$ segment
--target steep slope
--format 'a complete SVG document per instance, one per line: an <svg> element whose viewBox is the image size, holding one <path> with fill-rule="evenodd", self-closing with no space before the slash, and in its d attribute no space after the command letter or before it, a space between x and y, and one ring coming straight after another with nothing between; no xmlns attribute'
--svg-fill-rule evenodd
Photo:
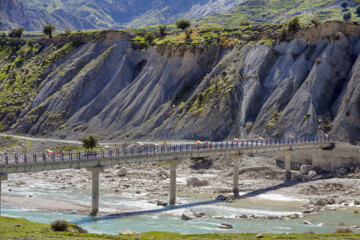
<svg viewBox="0 0 360 240"><path fill-rule="evenodd" d="M97 133L104 139L178 139L219 140L236 137L286 137L291 134L297 137L331 134L354 143L360 140L359 77L360 25L332 22L304 30L296 34L294 39L285 42L267 40L240 42L232 49L223 49L216 41L207 47L203 44L193 45L160 45L141 50L132 48L128 39L133 38L130 33L113 31L97 33L95 37L79 33L62 39L45 40L36 47L34 55L24 59L21 66L19 57L26 46L10 51L6 44L0 53L4 55L8 54L8 59L0 63L1 90L0 95L2 129L34 135L51 135L61 137L77 138L90 133ZM27 93L22 87L30 83ZM13 71L18 72L14 80ZM25 75L27 71L32 72L30 76ZM39 70L27 69L32 67Z"/></svg>
<svg viewBox="0 0 360 240"><path fill-rule="evenodd" d="M343 20L343 14L348 12L352 14L352 21L359 21L360 17L356 12L356 7L360 4L360 0L348 0L349 6L346 10L341 7L341 3L345 1L331 0L251 0L247 0L227 12L217 14L213 14L198 20L197 24L204 26L237 26L242 21L249 21L255 24L266 24L285 23L289 21L293 16L299 16L302 22L310 22L310 19L317 18L322 21L337 20Z"/></svg>
<svg viewBox="0 0 360 240"><path fill-rule="evenodd" d="M2 11L6 19L15 26L21 25L24 21L23 19L31 19L31 24L23 25L28 30L40 30L42 25L39 26L38 22L43 23L52 23L60 30L68 28L71 29L93 29L134 27L142 27L154 24L172 23L176 20L183 17L194 20L208 15L214 13L226 12L245 0L187 0L183 1L169 0L154 0L150 1L138 0L128 1L130 0L122 0L108 1L104 0L92 1L79 0L71 1L63 1L51 0L46 2L35 0L11 0L12 5L21 5L23 13L18 20L7 15L7 11ZM32 19L35 15L28 10L29 9L36 12L37 18ZM2 6L0 0L0 8ZM16 1L23 3L20 4Z"/></svg>
<svg viewBox="0 0 360 240"><path fill-rule="evenodd" d="M29 7L21 3L17 0L0 0L0 30L10 30L17 27L22 26L28 31L41 30L44 25L51 23L57 27L58 30L67 28L74 29L94 28L96 27L86 20L71 14L64 10L60 9L56 10L51 13L45 10L29 8Z"/></svg>

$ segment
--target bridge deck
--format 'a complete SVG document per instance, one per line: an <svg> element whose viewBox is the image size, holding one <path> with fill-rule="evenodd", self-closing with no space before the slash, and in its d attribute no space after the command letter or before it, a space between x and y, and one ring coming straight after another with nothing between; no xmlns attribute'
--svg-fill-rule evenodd
<svg viewBox="0 0 360 240"><path fill-rule="evenodd" d="M252 141L245 143L214 143L199 145L195 145L189 144L185 145L161 146L155 147L127 148L97 152L77 152L75 153L69 152L65 154L53 154L49 155L43 154L37 155L33 154L30 158L25 155L20 158L16 155L12 158L6 156L0 164L0 175L15 173L22 173L43 171L67 169L75 169L114 165L149 162L157 161L176 160L190 158L196 158L223 155L227 155L244 154L252 152L265 152L280 151L302 149L312 149L329 147L335 143L327 139L314 138L303 141L294 140L262 141Z"/></svg>

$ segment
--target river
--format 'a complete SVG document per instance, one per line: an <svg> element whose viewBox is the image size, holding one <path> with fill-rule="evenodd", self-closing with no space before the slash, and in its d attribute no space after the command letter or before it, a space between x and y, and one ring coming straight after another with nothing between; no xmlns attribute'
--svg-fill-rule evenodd
<svg viewBox="0 0 360 240"><path fill-rule="evenodd" d="M101 191L100 208L109 208L109 212L114 207L133 210L131 216L124 215L91 217L84 215L48 212L10 206L2 204L2 216L26 218L31 221L43 223L49 223L54 220L63 219L75 223L93 233L118 234L121 230L128 229L140 232L159 231L187 234L216 233L220 232L233 233L302 233L312 231L316 233L330 233L341 227L347 227L358 225L360 216L354 213L354 208L339 208L335 211L324 211L295 220L240 219L234 219L235 215L278 216L283 216L295 213L302 215L301 211L302 199L290 199L285 196L273 194L267 194L252 198L238 200L232 203L215 202L209 196L197 194L188 196L178 197L178 201L183 203L175 208L169 207L160 207L145 200L136 199L133 195L123 192L116 193L108 191ZM66 189L60 189L61 183L48 182L44 179L36 179L27 177L17 178L12 177L3 184L3 196L11 196L26 197L31 195L34 202L38 198L70 201L90 206L90 190ZM181 220L181 215L184 209L183 205L196 212L203 212L210 216L222 216L226 219L198 219L190 221ZM220 230L216 225L224 222L232 224L235 228L228 230ZM304 225L303 220L312 221L312 225ZM316 226L320 223L324 223L324 227ZM25 185L19 184L19 180L26 183ZM358 229L353 232L360 232ZM164 196L164 201L168 198Z"/></svg>

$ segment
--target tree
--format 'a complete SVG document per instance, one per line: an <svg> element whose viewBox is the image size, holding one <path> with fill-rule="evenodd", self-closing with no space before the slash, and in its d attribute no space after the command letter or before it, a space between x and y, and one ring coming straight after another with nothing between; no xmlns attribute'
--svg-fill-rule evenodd
<svg viewBox="0 0 360 240"><path fill-rule="evenodd" d="M251 22L250 24L250 21L244 20L245 21L240 21L239 24L241 26L250 26Z"/></svg>
<svg viewBox="0 0 360 240"><path fill-rule="evenodd" d="M343 15L343 19L346 21L350 20L352 17L351 13L349 12L350 13L346 13Z"/></svg>
<svg viewBox="0 0 360 240"><path fill-rule="evenodd" d="M356 8L356 14L360 15L360 6Z"/></svg>
<svg viewBox="0 0 360 240"><path fill-rule="evenodd" d="M299 17L293 17L293 19L292 17L288 23L288 31L294 33L300 30L300 21Z"/></svg>
<svg viewBox="0 0 360 240"><path fill-rule="evenodd" d="M55 29L55 26L51 25L52 24L48 24L43 27L43 32L44 34L49 36L49 38L52 38L52 34Z"/></svg>
<svg viewBox="0 0 360 240"><path fill-rule="evenodd" d="M0 37L2 38L0 39L4 39L2 40L6 39L6 33L4 32L2 32Z"/></svg>
<svg viewBox="0 0 360 240"><path fill-rule="evenodd" d="M349 4L345 1L343 2L342 2L341 6L342 8L347 9L348 5Z"/></svg>
<svg viewBox="0 0 360 240"><path fill-rule="evenodd" d="M193 29L189 28L187 28L186 30L185 28L186 39L190 39L191 37L192 32L193 34Z"/></svg>
<svg viewBox="0 0 360 240"><path fill-rule="evenodd" d="M190 20L180 19L176 21L176 27L180 29L185 30L185 29L190 27L191 26L191 22Z"/></svg>
<svg viewBox="0 0 360 240"><path fill-rule="evenodd" d="M9 37L13 37L13 38L15 37L19 39L21 39L23 35L23 33L25 29L23 27L19 27L21 28L14 29L9 33Z"/></svg>
<svg viewBox="0 0 360 240"><path fill-rule="evenodd" d="M145 35L144 38L145 42L146 42L151 45L156 38L155 34L153 33L149 33Z"/></svg>
<svg viewBox="0 0 360 240"><path fill-rule="evenodd" d="M93 135L86 136L81 139L82 143L83 143L83 147L86 149L92 149L98 145L98 136L93 134Z"/></svg>
<svg viewBox="0 0 360 240"><path fill-rule="evenodd" d="M164 37L166 34L167 26L165 25L161 25L157 28L159 28L159 33L161 37Z"/></svg>

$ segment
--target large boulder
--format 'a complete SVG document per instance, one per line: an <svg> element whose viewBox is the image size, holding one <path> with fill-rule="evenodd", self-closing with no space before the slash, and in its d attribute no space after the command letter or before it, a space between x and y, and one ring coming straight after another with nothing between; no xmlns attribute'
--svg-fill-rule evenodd
<svg viewBox="0 0 360 240"><path fill-rule="evenodd" d="M300 174L304 175L308 175L309 171L313 169L311 165L302 165L300 169Z"/></svg>
<svg viewBox="0 0 360 240"><path fill-rule="evenodd" d="M193 220L193 219L197 218L197 217L196 213L190 210L186 209L183 213L181 217L182 220Z"/></svg>
<svg viewBox="0 0 360 240"><path fill-rule="evenodd" d="M209 185L209 182L206 180L204 180L193 177L194 178L187 179L187 186L189 186L200 187Z"/></svg>
<svg viewBox="0 0 360 240"><path fill-rule="evenodd" d="M126 168L122 167L124 168L122 168L117 172L117 176L122 177L127 175L127 171Z"/></svg>

